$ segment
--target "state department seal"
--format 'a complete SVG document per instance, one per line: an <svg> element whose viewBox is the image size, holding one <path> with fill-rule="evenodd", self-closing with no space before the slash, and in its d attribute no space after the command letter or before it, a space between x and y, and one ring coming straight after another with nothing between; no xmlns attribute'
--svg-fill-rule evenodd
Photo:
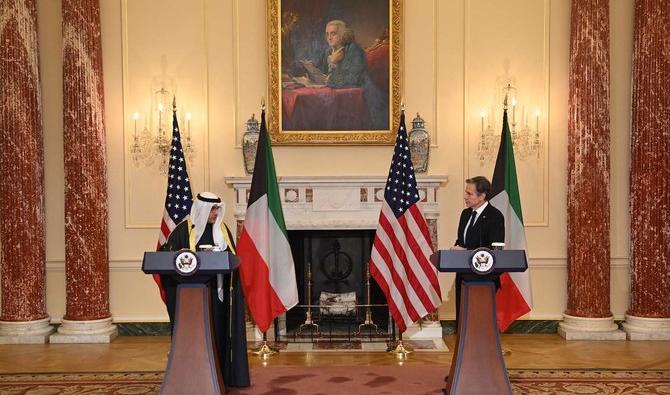
<svg viewBox="0 0 670 395"><path fill-rule="evenodd" d="M483 247L477 249L473 251L470 261L470 265L472 269L476 274L483 275L489 274L493 271L495 264L495 257L492 253L488 248Z"/></svg>
<svg viewBox="0 0 670 395"><path fill-rule="evenodd" d="M183 249L178 252L175 256L174 261L174 266L177 272L178 273L183 276L190 276L196 273L198 269L199 265L199 260L197 255L192 251L187 249Z"/></svg>

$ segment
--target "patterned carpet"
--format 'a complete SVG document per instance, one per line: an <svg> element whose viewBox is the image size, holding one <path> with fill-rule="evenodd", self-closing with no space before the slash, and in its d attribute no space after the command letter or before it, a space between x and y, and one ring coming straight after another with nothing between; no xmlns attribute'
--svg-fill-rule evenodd
<svg viewBox="0 0 670 395"><path fill-rule="evenodd" d="M59 394L77 395L92 394L117 394L122 395L158 394L164 372L126 372L122 373L71 373L4 374L0 375L0 395L17 394L44 395Z"/></svg>
<svg viewBox="0 0 670 395"><path fill-rule="evenodd" d="M670 394L670 371L623 371L601 370L510 370L510 379L517 394L615 394L619 395Z"/></svg>
<svg viewBox="0 0 670 395"><path fill-rule="evenodd" d="M255 368L252 372L253 387L244 390L236 389L228 393L237 395L258 394L290 395L297 394L340 394L344 392L360 394L441 394L445 368L438 366L413 366L330 367L318 368L275 367ZM619 395L670 394L670 371L559 370L509 370L515 394L614 394ZM86 394L115 394L134 395L158 393L163 372L127 372L122 373L0 374L0 394L29 394L33 395L56 394L81 395Z"/></svg>

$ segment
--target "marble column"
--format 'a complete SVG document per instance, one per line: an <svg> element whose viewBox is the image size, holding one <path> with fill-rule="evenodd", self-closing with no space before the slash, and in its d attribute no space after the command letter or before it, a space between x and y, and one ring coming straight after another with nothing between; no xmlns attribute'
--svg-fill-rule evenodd
<svg viewBox="0 0 670 395"><path fill-rule="evenodd" d="M623 327L630 340L670 340L670 137L670 93L667 88L670 77L670 0L635 0L635 20L633 66L630 194L631 252L631 301Z"/></svg>
<svg viewBox="0 0 670 395"><path fill-rule="evenodd" d="M614 322L610 307L610 212L609 201L610 171L609 154L610 146L609 111L609 0L572 0L569 87L568 156L568 192L567 207L568 299L563 321L559 325L559 334L569 340L585 339L594 340L625 340L625 335Z"/></svg>
<svg viewBox="0 0 670 395"><path fill-rule="evenodd" d="M35 0L2 0L0 4L0 96L0 209L1 289L2 307L0 315L0 344L13 343L45 343L53 329L49 324L50 319L46 312L44 184L43 141L37 31L37 13Z"/></svg>
<svg viewBox="0 0 670 395"><path fill-rule="evenodd" d="M62 0L63 30L63 84L65 191L65 230L66 314L57 333L50 337L51 343L99 343L110 342L118 332L112 321L109 306L108 235L107 226L108 209L107 198L102 55L99 0Z"/></svg>

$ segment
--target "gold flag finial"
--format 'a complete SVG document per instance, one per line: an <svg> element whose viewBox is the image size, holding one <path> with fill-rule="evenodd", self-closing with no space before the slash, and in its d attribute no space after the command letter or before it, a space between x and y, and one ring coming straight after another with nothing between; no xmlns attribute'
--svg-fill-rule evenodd
<svg viewBox="0 0 670 395"><path fill-rule="evenodd" d="M511 88L511 84L508 84L507 87L507 89L505 89L505 95L503 104L504 110L507 110L508 106L508 95Z"/></svg>
<svg viewBox="0 0 670 395"><path fill-rule="evenodd" d="M177 107L176 109L176 96L173 95L173 104L172 102L173 107L173 111L176 111Z"/></svg>
<svg viewBox="0 0 670 395"><path fill-rule="evenodd" d="M261 108L264 112L265 108L265 98L263 95L261 98Z"/></svg>
<svg viewBox="0 0 670 395"><path fill-rule="evenodd" d="M401 112L404 112L405 110L404 98L402 98L401 101Z"/></svg>

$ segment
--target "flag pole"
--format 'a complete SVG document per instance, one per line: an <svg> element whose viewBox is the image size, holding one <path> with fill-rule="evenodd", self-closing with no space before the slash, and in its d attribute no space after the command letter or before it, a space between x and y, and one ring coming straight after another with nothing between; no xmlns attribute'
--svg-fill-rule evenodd
<svg viewBox="0 0 670 395"><path fill-rule="evenodd" d="M509 90L512 84L508 84L503 103L503 108L505 113L506 112L508 108L508 98ZM501 340L501 352L503 356L505 356L511 354L511 349L502 344L502 338Z"/></svg>
<svg viewBox="0 0 670 395"><path fill-rule="evenodd" d="M412 273L416 271L425 273L427 277L425 281L410 282L405 272L401 274L406 277L400 280L413 288L431 295L429 305L422 310L418 318L431 312L439 306L440 292L439 287L434 287L437 282L437 270L430 264L428 251L432 252L432 246L423 235L429 233L428 227L418 207L419 195L414 177L414 172L405 124L405 103L402 97L400 105L401 111L393 157L389 173L389 177L380 215L380 222L372 249L376 251L375 245L379 237L379 233L385 233L383 222L399 223L405 215L413 216L415 211L420 219L417 224L420 228L417 233L403 231L403 237L421 243L421 247L415 250L421 251L415 263L405 262ZM404 361L412 351L403 344L402 334L406 329L406 323L416 321L413 315L411 316L398 307L392 299L391 294L394 284L387 284L388 288L385 294L390 311L398 320L394 323L398 324L398 341L391 351L399 361ZM407 242L397 242L398 246L391 251L397 259L407 260L404 256L405 250L410 248ZM376 259L371 258L371 263L377 266L385 267L394 275L393 263L384 258ZM378 282L385 282L384 275L374 276ZM401 300L400 304L409 304L407 300ZM397 236L390 234L391 240ZM378 273L378 269L373 274Z"/></svg>
<svg viewBox="0 0 670 395"><path fill-rule="evenodd" d="M390 347L387 351L394 354L399 361L403 361L407 359L408 354L412 353L412 350L406 348L403 343L402 338L402 333L398 327L398 332L399 336L397 342L394 341L391 343L396 345ZM389 311L389 318L391 322L391 327L394 334L395 332L396 325Z"/></svg>
<svg viewBox="0 0 670 395"><path fill-rule="evenodd" d="M511 86L512 85L508 84L503 103L503 108L505 113L508 109L508 96ZM501 340L501 352L502 356L507 356L511 354L512 352L511 348L510 348L503 344L502 339ZM503 123L503 127L504 129L504 125ZM501 143L502 145L502 140Z"/></svg>
<svg viewBox="0 0 670 395"><path fill-rule="evenodd" d="M413 352L413 351L405 347L403 343L402 336L403 332L399 332L399 338L395 348L392 351L392 352L398 360L406 360L409 354Z"/></svg>
<svg viewBox="0 0 670 395"><path fill-rule="evenodd" d="M257 355L258 355L259 359L266 360L270 358L270 356L278 353L278 351L274 350L268 345L267 338L267 332L263 332L263 343L259 349L255 351L252 352Z"/></svg>

